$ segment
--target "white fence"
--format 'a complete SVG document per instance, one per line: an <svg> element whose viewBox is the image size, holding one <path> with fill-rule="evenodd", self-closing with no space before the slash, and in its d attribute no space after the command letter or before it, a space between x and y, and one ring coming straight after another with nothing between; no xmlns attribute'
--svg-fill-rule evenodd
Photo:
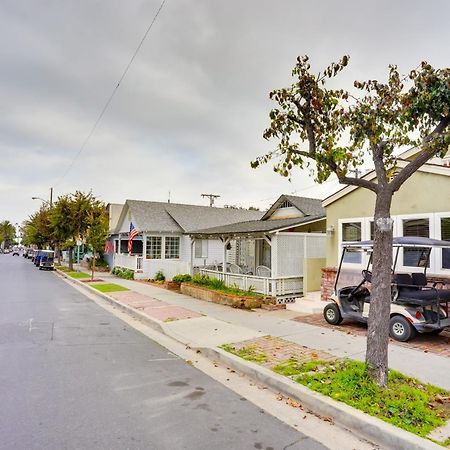
<svg viewBox="0 0 450 450"><path fill-rule="evenodd" d="M303 291L303 276L267 277L263 277L251 275L228 273L230 272L224 273L220 271L199 268L199 273L206 275L212 278L216 278L223 281L228 286L235 286L243 290L247 290L251 289L255 292L274 297L294 297L302 295Z"/></svg>

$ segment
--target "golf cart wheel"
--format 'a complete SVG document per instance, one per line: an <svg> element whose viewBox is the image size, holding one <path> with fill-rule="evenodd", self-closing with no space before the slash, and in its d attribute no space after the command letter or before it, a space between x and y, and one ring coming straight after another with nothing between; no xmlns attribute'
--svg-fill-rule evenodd
<svg viewBox="0 0 450 450"><path fill-rule="evenodd" d="M325 319L329 324L336 325L340 324L343 320L338 306L334 303L329 303L331 304L326 305L324 309L323 314Z"/></svg>
<svg viewBox="0 0 450 450"><path fill-rule="evenodd" d="M416 332L414 328L406 318L400 315L394 315L390 320L390 327L389 329L391 338L398 341L405 342L409 340L415 336Z"/></svg>

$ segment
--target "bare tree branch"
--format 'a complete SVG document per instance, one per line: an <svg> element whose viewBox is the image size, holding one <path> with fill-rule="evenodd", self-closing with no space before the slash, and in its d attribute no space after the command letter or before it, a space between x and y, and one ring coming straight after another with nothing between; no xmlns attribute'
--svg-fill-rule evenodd
<svg viewBox="0 0 450 450"><path fill-rule="evenodd" d="M418 157L406 165L394 178L390 184L392 192L396 192L406 180L410 177L422 166L435 155L435 151L432 146L427 147L433 139L442 134L450 123L450 118L444 116L434 130L424 139L422 146L423 151Z"/></svg>

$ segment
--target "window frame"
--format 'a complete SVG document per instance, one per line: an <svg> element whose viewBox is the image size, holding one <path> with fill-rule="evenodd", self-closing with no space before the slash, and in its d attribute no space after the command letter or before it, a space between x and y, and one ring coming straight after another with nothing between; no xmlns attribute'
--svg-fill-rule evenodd
<svg viewBox="0 0 450 450"><path fill-rule="evenodd" d="M341 261L343 250L343 246L344 242L354 242L352 241L343 241L343 225L349 223L360 223L361 227L361 241L365 240L366 229L367 227L365 224L367 218L361 217L357 217L355 218L347 218L338 220L338 255L339 261ZM361 251L361 261L357 263L343 261L342 265L346 267L360 269L366 267L367 263L367 257Z"/></svg>
<svg viewBox="0 0 450 450"><path fill-rule="evenodd" d="M145 260L161 260L163 255L162 251L163 247L163 238L162 236L154 235L147 235L145 241ZM157 257L152 257L148 256L148 254L147 250L149 246L149 243L151 243L152 239L159 239L160 245L159 251L160 250L159 254L159 258Z"/></svg>
<svg viewBox="0 0 450 450"><path fill-rule="evenodd" d="M442 268L443 260L442 255L443 249L441 248L439 249L434 249L434 254L433 258L435 263L436 273L441 274L450 275L450 268ZM436 239L442 240L441 219L445 218L450 220L450 212L444 212L442 213L435 213L435 233Z"/></svg>
<svg viewBox="0 0 450 450"><path fill-rule="evenodd" d="M208 252L209 248L208 239L196 239L194 245L194 258L197 259L201 259L208 258ZM200 255L197 254L197 250L198 250L197 246L199 243L200 251Z"/></svg>
<svg viewBox="0 0 450 450"><path fill-rule="evenodd" d="M181 240L180 236L165 236L164 239L164 259L167 260L178 260L180 259L181 247ZM173 257L168 256L168 244L172 239L178 241L177 251L177 256Z"/></svg>

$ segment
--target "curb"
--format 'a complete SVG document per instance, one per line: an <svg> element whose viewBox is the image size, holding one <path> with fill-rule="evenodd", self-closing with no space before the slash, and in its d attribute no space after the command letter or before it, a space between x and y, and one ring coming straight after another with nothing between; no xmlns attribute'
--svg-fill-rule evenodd
<svg viewBox="0 0 450 450"><path fill-rule="evenodd" d="M242 373L254 380L258 381L283 395L299 402L308 408L314 414L331 417L341 427L354 432L359 436L389 449L402 450L443 450L441 446L369 415L343 403L339 402L307 388L286 377L277 374L266 368L247 361L216 347L191 347L198 350L209 359L222 362L226 366ZM95 294L134 318L138 319L153 329L186 346L186 343L169 334L156 319L152 319L127 305L93 288L87 284L72 278L57 269L55 271L67 281L79 285L89 292Z"/></svg>
<svg viewBox="0 0 450 450"><path fill-rule="evenodd" d="M277 374L266 368L244 360L219 348L202 347L198 348L207 358L218 361L279 392L283 395L299 402L316 414L332 417L334 422L343 428L354 431L361 437L390 449L401 450L442 450L441 446L369 415L343 403L334 400L297 383L290 379Z"/></svg>

